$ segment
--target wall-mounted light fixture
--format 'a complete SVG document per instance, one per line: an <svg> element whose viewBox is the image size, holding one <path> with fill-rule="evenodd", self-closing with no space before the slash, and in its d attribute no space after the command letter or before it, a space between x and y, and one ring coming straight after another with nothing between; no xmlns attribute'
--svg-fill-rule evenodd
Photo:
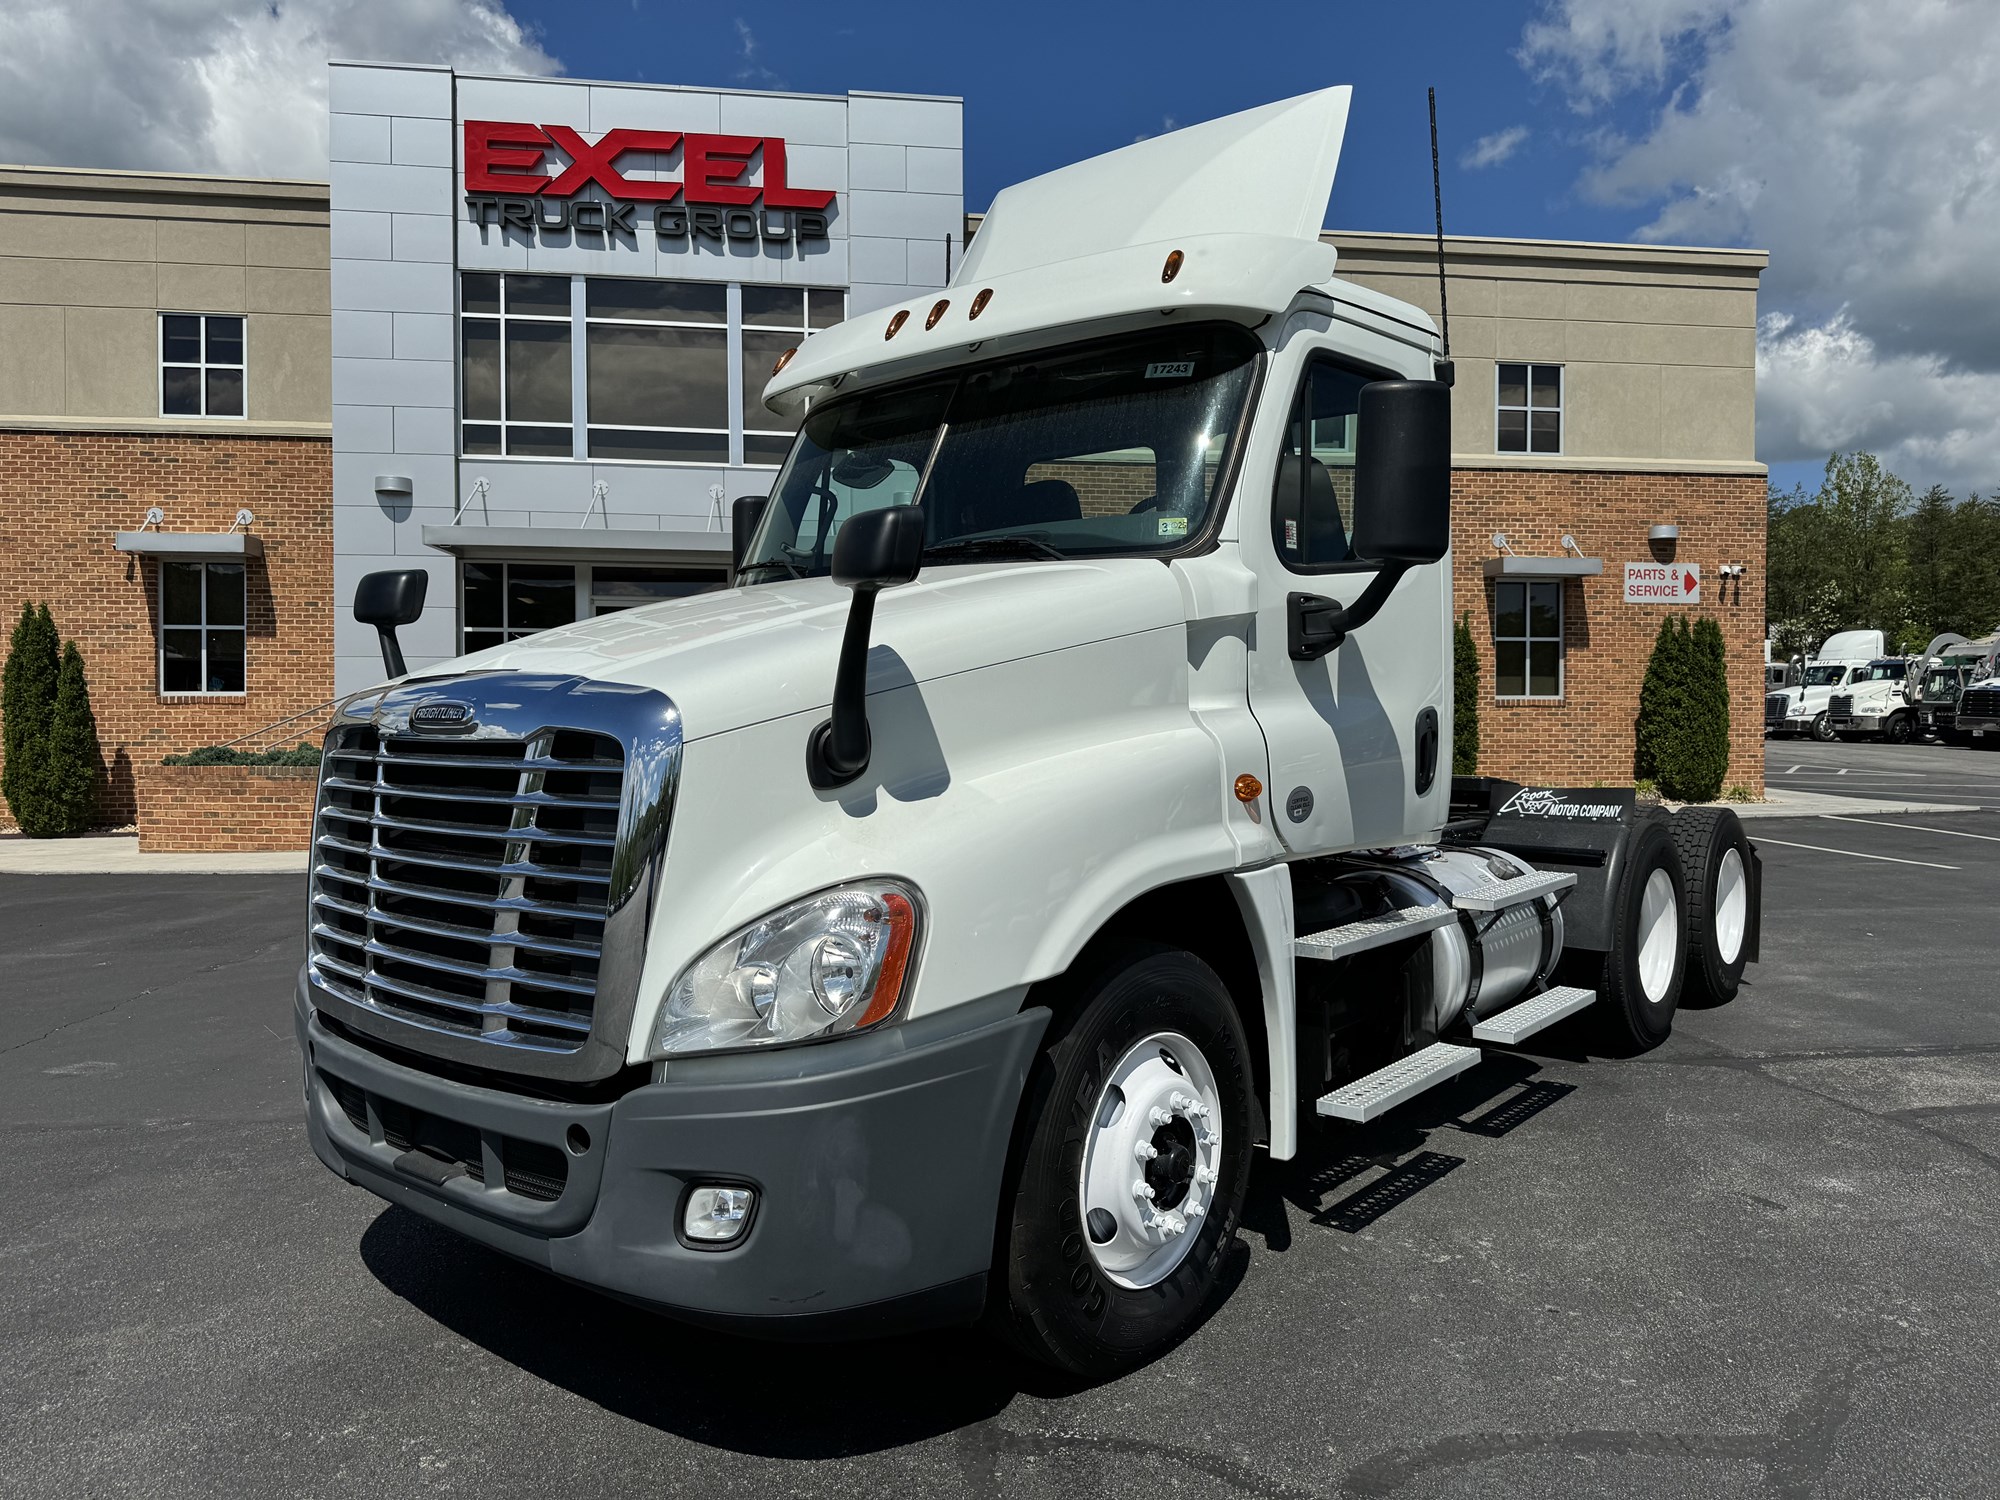
<svg viewBox="0 0 2000 1500"><path fill-rule="evenodd" d="M379 474L374 477L374 491L379 496L410 497L413 493L413 480L407 475Z"/></svg>
<svg viewBox="0 0 2000 1500"><path fill-rule="evenodd" d="M1657 542L1666 541L1677 541L1679 534L1678 524L1670 523L1655 523L1649 527L1649 540Z"/></svg>

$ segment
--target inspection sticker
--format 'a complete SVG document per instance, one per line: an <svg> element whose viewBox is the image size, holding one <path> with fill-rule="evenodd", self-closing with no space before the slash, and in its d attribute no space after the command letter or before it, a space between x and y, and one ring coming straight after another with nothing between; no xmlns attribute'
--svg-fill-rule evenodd
<svg viewBox="0 0 2000 1500"><path fill-rule="evenodd" d="M1144 378L1149 379L1174 378L1189 378L1195 373L1195 361L1159 362L1150 363L1146 368Z"/></svg>
<svg viewBox="0 0 2000 1500"><path fill-rule="evenodd" d="M1163 516L1158 519L1157 534L1162 537L1186 537L1188 530L1188 518L1184 516Z"/></svg>

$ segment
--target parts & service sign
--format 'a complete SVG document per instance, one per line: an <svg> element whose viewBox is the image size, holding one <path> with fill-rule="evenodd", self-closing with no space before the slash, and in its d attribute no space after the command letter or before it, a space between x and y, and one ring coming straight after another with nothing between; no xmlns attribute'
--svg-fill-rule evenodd
<svg viewBox="0 0 2000 1500"><path fill-rule="evenodd" d="M1630 563L1625 565L1625 602L1631 604L1672 604L1701 602L1701 584L1699 564Z"/></svg>

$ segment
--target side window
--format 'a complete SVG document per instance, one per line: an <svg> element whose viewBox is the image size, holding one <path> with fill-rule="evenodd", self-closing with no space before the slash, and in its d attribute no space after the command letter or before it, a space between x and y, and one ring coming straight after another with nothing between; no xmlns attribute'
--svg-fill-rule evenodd
<svg viewBox="0 0 2000 1500"><path fill-rule="evenodd" d="M159 691L169 694L242 694L245 690L246 601L244 564L166 561L160 565L159 654Z"/></svg>
<svg viewBox="0 0 2000 1500"><path fill-rule="evenodd" d="M244 317L238 316L163 313L160 317L160 411L162 416L245 417Z"/></svg>
<svg viewBox="0 0 2000 1500"><path fill-rule="evenodd" d="M1560 698L1563 693L1563 585L1558 581L1541 582L1499 581L1494 588L1494 632L1495 690L1497 698Z"/></svg>
<svg viewBox="0 0 2000 1500"><path fill-rule="evenodd" d="M834 464L825 483L817 487L800 519L795 550L810 554L829 551L842 523L862 511L913 503L920 475L915 465L900 459L888 459L874 464L852 457Z"/></svg>
<svg viewBox="0 0 2000 1500"><path fill-rule="evenodd" d="M1562 452L1562 366L1504 362L1497 364L1496 449L1502 453L1558 454Z"/></svg>
<svg viewBox="0 0 2000 1500"><path fill-rule="evenodd" d="M1272 517L1274 547L1287 566L1301 572L1343 566L1353 561L1349 541L1353 509L1353 472L1359 391L1370 377L1327 361L1316 361L1307 369L1285 431L1274 486Z"/></svg>

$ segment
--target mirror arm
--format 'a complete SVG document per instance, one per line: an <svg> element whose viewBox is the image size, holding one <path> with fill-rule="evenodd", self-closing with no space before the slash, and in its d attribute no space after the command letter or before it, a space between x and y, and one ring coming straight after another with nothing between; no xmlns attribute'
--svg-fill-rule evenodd
<svg viewBox="0 0 2000 1500"><path fill-rule="evenodd" d="M394 626L386 624L377 624L377 629L380 649L387 677L394 680L407 674L407 666Z"/></svg>
<svg viewBox="0 0 2000 1500"><path fill-rule="evenodd" d="M870 761L871 737L866 708L867 664L877 586L857 585L854 589L839 656L830 717L814 729L807 746L808 783L817 790L830 790L849 784L865 771Z"/></svg>
<svg viewBox="0 0 2000 1500"><path fill-rule="evenodd" d="M1352 605L1344 607L1322 596L1296 592L1287 594L1288 638L1289 654L1294 661L1314 661L1336 650L1351 632L1373 619L1412 564L1405 561L1385 562Z"/></svg>

